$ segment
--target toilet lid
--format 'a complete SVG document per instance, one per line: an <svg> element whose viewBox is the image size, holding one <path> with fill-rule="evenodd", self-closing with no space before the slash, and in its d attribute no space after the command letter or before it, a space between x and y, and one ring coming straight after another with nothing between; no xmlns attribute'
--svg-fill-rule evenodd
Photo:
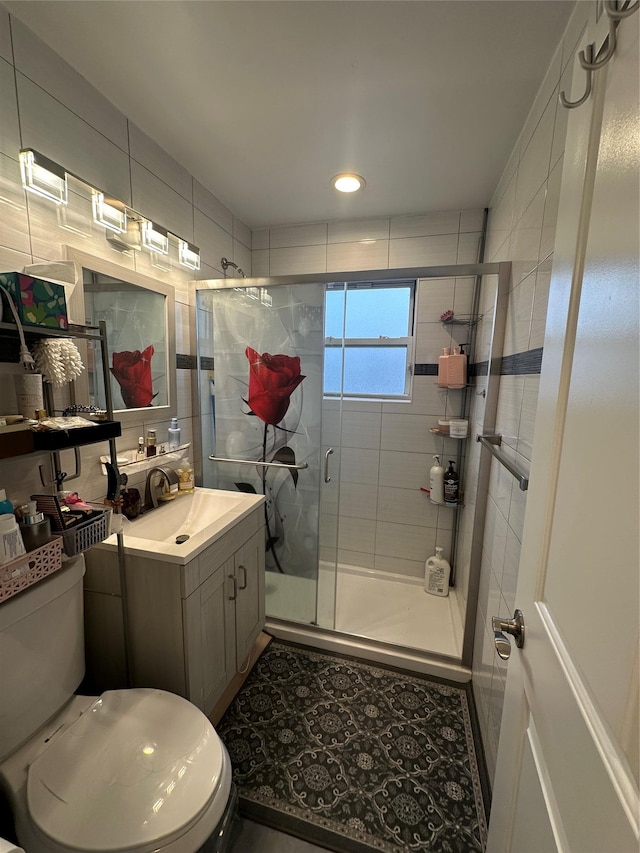
<svg viewBox="0 0 640 853"><path fill-rule="evenodd" d="M106 692L93 703L80 718L54 739L51 745L29 768L27 790L29 813L41 831L64 848L81 851L130 851L145 853L178 838L196 823L216 794L223 768L223 746L215 730L203 713L185 699L164 691L149 689L129 689Z"/></svg>

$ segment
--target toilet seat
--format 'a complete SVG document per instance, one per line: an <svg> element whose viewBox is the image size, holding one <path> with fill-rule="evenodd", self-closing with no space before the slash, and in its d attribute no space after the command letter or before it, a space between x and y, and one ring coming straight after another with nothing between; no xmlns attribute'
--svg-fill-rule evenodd
<svg viewBox="0 0 640 853"><path fill-rule="evenodd" d="M201 819L207 823L207 833L213 830L225 807L228 792L222 790L230 780L224 747L213 727L202 713L185 699L162 690L136 688L105 692L73 723L54 737L50 745L28 768L27 803L31 820L44 842L54 849L95 853L148 853L170 847L176 840L184 837ZM219 808L211 808L218 794L220 799Z"/></svg>

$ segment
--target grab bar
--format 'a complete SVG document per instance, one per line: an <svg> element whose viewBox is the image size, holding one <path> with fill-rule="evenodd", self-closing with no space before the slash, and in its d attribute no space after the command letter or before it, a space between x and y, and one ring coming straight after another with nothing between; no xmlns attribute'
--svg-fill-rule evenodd
<svg viewBox="0 0 640 853"><path fill-rule="evenodd" d="M308 468L308 463L291 464L276 462L268 462L256 460L235 459L218 457L210 455L209 460L214 462L239 464L254 465L265 467L270 467L301 470Z"/></svg>
<svg viewBox="0 0 640 853"><path fill-rule="evenodd" d="M528 489L529 480L528 476L522 473L509 459L499 452L497 448L501 446L503 436L499 435L477 435L476 440L481 443L483 447L487 448L494 457L518 480L520 490L525 491Z"/></svg>

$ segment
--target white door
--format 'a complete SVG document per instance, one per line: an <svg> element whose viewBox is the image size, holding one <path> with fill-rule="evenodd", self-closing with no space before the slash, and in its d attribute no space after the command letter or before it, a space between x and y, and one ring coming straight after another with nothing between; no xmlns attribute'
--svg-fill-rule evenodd
<svg viewBox="0 0 640 853"><path fill-rule="evenodd" d="M620 23L616 55L596 77L596 89L587 103L570 113L553 274L516 604L525 617L525 644L520 650L512 639L489 833L488 853L637 853L639 848L638 673L639 612L638 497L638 292L639 218L638 15ZM571 98L576 100L584 83L583 71L575 75Z"/></svg>

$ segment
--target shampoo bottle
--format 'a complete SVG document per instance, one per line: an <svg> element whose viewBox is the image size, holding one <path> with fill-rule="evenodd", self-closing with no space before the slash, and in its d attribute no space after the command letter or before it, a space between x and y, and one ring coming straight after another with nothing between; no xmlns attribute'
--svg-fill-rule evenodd
<svg viewBox="0 0 640 853"><path fill-rule="evenodd" d="M435 555L427 559L425 569L425 578L424 587L425 591L431 594L444 597L449 595L450 564L442 556L443 549L437 545Z"/></svg>
<svg viewBox="0 0 640 853"><path fill-rule="evenodd" d="M459 477L455 470L454 466L455 464L453 460L449 460L449 467L444 476L444 503L448 506L456 506L459 502Z"/></svg>
<svg viewBox="0 0 640 853"><path fill-rule="evenodd" d="M433 455L434 463L430 470L430 499L432 503L439 504L444 504L444 469L440 463L439 455Z"/></svg>
<svg viewBox="0 0 640 853"><path fill-rule="evenodd" d="M450 348L446 346L443 350L443 354L439 357L438 364L438 372L437 385L440 387L449 387L449 373L448 366L450 357Z"/></svg>
<svg viewBox="0 0 640 853"><path fill-rule="evenodd" d="M5 514L13 514L14 510L13 505L11 501L7 499L6 495L6 491L4 489L0 489L0 515Z"/></svg>
<svg viewBox="0 0 640 853"><path fill-rule="evenodd" d="M448 361L448 387L452 389L460 389L466 387L467 381L467 357L463 351L462 346L455 346L453 355L450 355Z"/></svg>

